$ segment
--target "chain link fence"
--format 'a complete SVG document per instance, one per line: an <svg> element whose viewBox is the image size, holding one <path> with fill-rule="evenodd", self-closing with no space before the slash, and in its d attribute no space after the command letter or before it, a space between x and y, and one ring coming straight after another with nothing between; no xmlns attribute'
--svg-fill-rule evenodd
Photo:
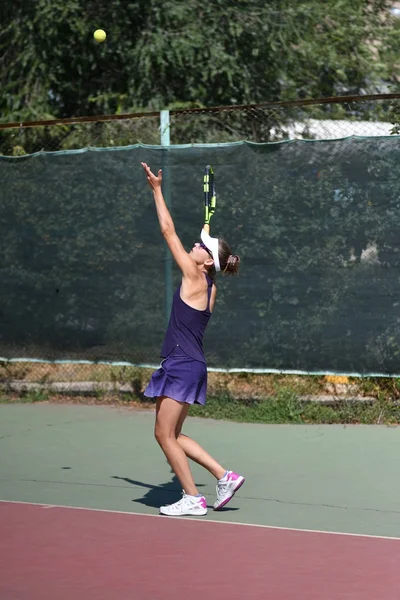
<svg viewBox="0 0 400 600"><path fill-rule="evenodd" d="M243 141L260 143L275 142L291 139L337 139L352 136L384 136L396 133L400 119L400 93L376 96L333 98L323 100L270 103L260 105L230 106L210 108L189 108L169 111L170 125L170 141L171 145L229 143ZM43 151L48 152L79 149L89 147L121 147L138 144L159 145L161 138L160 111L128 115L92 117L16 124L0 124L0 154L6 156L19 156Z"/></svg>

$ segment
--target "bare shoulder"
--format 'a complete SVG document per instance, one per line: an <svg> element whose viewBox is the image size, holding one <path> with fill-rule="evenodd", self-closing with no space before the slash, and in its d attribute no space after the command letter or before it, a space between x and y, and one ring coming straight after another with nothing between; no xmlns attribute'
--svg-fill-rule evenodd
<svg viewBox="0 0 400 600"><path fill-rule="evenodd" d="M205 310L208 304L208 283L204 273L198 270L197 272L197 276L189 277L182 276L181 292L180 292L182 300L190 306L198 310ZM210 309L212 312L215 301L216 295L216 289L214 284L211 289L210 304Z"/></svg>
<svg viewBox="0 0 400 600"><path fill-rule="evenodd" d="M185 272L182 275L182 289L186 294L191 295L195 295L199 294L206 293L207 289L207 281L202 272L197 267L189 273Z"/></svg>

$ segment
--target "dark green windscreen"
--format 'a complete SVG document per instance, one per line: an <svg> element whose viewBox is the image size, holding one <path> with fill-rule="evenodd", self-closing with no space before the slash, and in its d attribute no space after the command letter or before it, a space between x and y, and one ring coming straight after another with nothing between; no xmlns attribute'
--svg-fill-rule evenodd
<svg viewBox="0 0 400 600"><path fill-rule="evenodd" d="M211 223L211 234L225 238L242 260L240 277L218 277L218 301L203 342L210 367L400 374L400 137L352 138L330 141L296 141L266 144L237 143L229 145L153 147L137 146L125 148L45 153L16 158L0 157L0 357L133 362L157 364L166 323L169 298L179 279L178 268L169 260L158 225L153 199L139 162L148 162L153 170L164 168L166 196L169 200L177 231L186 249L199 238L203 215L202 177L205 164L212 164L216 175L217 209Z"/></svg>

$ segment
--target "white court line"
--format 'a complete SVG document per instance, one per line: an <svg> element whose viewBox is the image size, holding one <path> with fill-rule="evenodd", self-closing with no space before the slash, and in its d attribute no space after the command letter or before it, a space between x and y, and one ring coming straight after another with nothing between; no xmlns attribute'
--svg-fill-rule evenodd
<svg viewBox="0 0 400 600"><path fill-rule="evenodd" d="M222 525L234 525L244 527L252 527L271 530L284 531L290 531L304 533L331 535L361 538L391 540L400 541L400 537L392 536L386 536L367 534L363 534L307 529L276 526L249 523L226 521L221 521L210 519L205 519L193 517L183 517L175 516L170 519L175 520L192 521ZM94 508L60 505L47 504L30 502L3 500L0 499L0 503L17 504L33 506L37 506L48 509L56 508L96 512L101 512L115 514L119 514L152 518L156 518L169 519L166 516L143 513Z"/></svg>

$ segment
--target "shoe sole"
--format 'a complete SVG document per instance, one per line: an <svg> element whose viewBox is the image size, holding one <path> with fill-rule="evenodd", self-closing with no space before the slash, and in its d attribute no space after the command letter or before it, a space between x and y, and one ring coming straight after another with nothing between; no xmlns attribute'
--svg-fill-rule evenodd
<svg viewBox="0 0 400 600"><path fill-rule="evenodd" d="M217 507L213 507L213 510L218 510L222 508L232 499L235 494L241 487L244 483L245 482L245 478L242 478L242 479L233 491L233 493L219 505Z"/></svg>
<svg viewBox="0 0 400 600"><path fill-rule="evenodd" d="M192 512L179 513L179 514L174 513L172 514L167 512L163 512L160 508L159 514L161 515L174 517L175 516L179 517L184 516L203 516L207 514L207 509L204 509L204 511Z"/></svg>

